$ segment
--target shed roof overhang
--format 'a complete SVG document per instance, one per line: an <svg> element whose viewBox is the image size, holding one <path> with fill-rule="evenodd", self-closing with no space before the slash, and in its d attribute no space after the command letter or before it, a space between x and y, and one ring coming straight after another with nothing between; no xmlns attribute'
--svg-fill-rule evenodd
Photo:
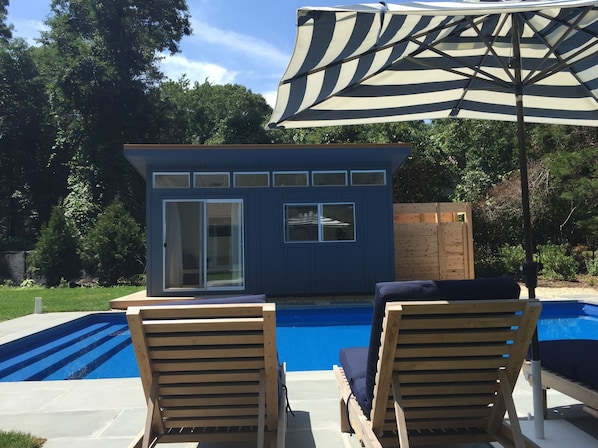
<svg viewBox="0 0 598 448"><path fill-rule="evenodd" d="M124 144L124 156L145 179L148 173L148 168L164 170L188 170L192 168L240 170L253 169L280 169L281 165L286 169L327 169L331 167L344 168L350 167L354 169L361 167L366 169L390 163L393 174L403 164L411 152L409 144L395 143L397 144L337 144L315 145L215 145L147 144Z"/></svg>

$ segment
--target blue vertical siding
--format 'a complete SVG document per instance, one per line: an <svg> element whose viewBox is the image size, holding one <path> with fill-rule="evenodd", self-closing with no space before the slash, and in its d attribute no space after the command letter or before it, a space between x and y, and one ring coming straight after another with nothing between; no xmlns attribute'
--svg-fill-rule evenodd
<svg viewBox="0 0 598 448"><path fill-rule="evenodd" d="M163 199L242 199L244 204L245 248L245 292L277 296L372 293L376 282L392 280L394 276L394 251L392 197L392 175L411 152L406 145L369 145L365 147L354 145L326 145L309 147L287 146L281 147L244 145L216 147L171 145L125 145L125 156L147 180L148 246L147 287L149 295L156 296L195 294L191 292L163 292ZM232 173L236 171L308 171L311 175L311 171L353 169L386 170L387 186L303 187L184 189L153 190L151 183L153 171L226 171ZM356 241L285 243L284 226L284 205L290 203L330 203L345 202L355 204Z"/></svg>

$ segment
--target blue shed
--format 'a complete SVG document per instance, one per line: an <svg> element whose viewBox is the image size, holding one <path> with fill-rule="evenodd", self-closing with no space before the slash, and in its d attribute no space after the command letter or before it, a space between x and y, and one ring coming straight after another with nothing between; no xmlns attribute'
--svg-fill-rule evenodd
<svg viewBox="0 0 598 448"><path fill-rule="evenodd" d="M393 207L392 176L411 153L407 145L234 145L212 146L129 144L124 146L125 157L147 181L147 296L197 296L218 294L265 293L271 296L307 295L334 295L371 293L376 282L394 280Z"/></svg>

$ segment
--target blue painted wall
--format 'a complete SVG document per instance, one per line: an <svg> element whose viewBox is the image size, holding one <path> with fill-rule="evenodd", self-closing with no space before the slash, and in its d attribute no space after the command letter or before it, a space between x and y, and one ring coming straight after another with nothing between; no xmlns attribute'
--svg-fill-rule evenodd
<svg viewBox="0 0 598 448"><path fill-rule="evenodd" d="M364 145L268 146L252 145L228 146L143 145L125 145L124 154L147 182L147 295L156 296L177 295L177 293L163 291L163 226L162 206L164 199L242 199L244 203L245 251L245 293L264 293L271 296L359 294L372 292L376 282L394 280L394 268L392 176L411 152L407 145ZM152 185L152 172L226 171L231 172L250 171L290 171L357 170L385 170L387 182L384 186L305 187L153 189ZM349 202L355 204L355 241L284 243L284 203L324 203L328 202ZM206 295L203 291L190 292L185 290L178 295Z"/></svg>

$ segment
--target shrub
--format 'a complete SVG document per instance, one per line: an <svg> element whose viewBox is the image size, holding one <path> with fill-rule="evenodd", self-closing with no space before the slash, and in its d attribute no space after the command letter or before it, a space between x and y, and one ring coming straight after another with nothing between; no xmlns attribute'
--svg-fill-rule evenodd
<svg viewBox="0 0 598 448"><path fill-rule="evenodd" d="M476 277L486 277L497 276L502 274L499 261L496 253L487 245L474 245L474 268Z"/></svg>
<svg viewBox="0 0 598 448"><path fill-rule="evenodd" d="M94 226L84 239L83 244L82 258L86 269L90 274L97 276L99 283L103 285L116 285L121 278L128 279L143 272L145 248L144 235L140 227L124 207L122 203L117 199L100 214Z"/></svg>
<svg viewBox="0 0 598 448"><path fill-rule="evenodd" d="M577 273L577 264L573 256L567 254L567 245L558 245L548 244L544 245L538 246L542 265L542 274L545 278L553 280L562 280L571 281L576 279Z"/></svg>
<svg viewBox="0 0 598 448"><path fill-rule="evenodd" d="M517 280L522 277L521 265L525 259L525 251L521 245L513 246L506 244L499 248L499 259L502 273L510 276Z"/></svg>
<svg viewBox="0 0 598 448"><path fill-rule="evenodd" d="M587 273L592 276L598 276L598 258L595 258L591 259L587 259L585 263L586 263Z"/></svg>
<svg viewBox="0 0 598 448"><path fill-rule="evenodd" d="M31 288L35 287L35 282L33 279L27 278L23 280L19 286L22 288Z"/></svg>
<svg viewBox="0 0 598 448"><path fill-rule="evenodd" d="M79 242L75 228L65 216L61 207L55 206L52 210L49 222L42 229L38 240L29 258L31 267L34 273L44 278L46 286L54 286L59 285L62 279L77 279L80 273Z"/></svg>

